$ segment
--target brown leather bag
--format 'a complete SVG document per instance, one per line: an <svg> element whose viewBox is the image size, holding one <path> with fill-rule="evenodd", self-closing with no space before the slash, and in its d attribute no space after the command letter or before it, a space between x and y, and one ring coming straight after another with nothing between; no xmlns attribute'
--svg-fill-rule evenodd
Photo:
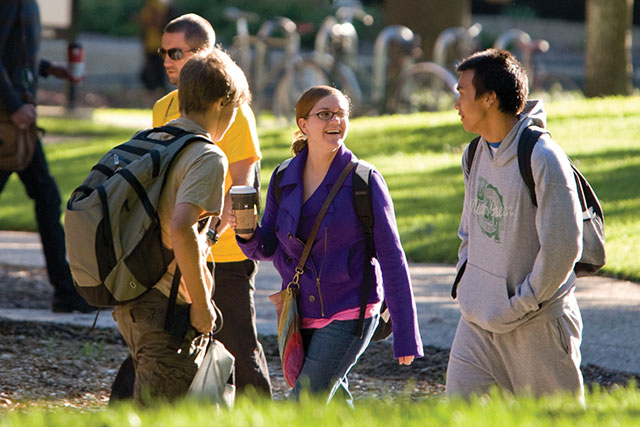
<svg viewBox="0 0 640 427"><path fill-rule="evenodd" d="M38 129L35 122L26 129L21 129L12 122L10 113L4 108L0 106L0 171L22 171L30 165L34 154L38 138ZM18 27L20 30L23 55L21 63L23 71L27 72L26 76L32 76L26 80L29 80L33 83L34 79L29 68L29 62L27 56L27 46L24 19L22 12L23 2L19 0L18 5ZM29 91L28 84L24 83L21 92L21 99L23 103L35 104L34 96Z"/></svg>
<svg viewBox="0 0 640 427"><path fill-rule="evenodd" d="M19 129L12 121L9 114L6 111L0 110L0 170L5 171L22 171L30 164L34 154L38 137L38 130L35 123L25 129Z"/></svg>

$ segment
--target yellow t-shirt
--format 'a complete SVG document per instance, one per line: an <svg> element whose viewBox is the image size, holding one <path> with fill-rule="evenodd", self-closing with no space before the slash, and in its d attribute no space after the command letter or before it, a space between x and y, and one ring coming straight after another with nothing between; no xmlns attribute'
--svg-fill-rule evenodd
<svg viewBox="0 0 640 427"><path fill-rule="evenodd" d="M259 161L261 157L254 114L248 104L243 104L238 110L235 120L220 142L216 143L227 157L229 164L243 160L250 159L254 161ZM246 256L242 252L235 240L235 232L229 227L219 238L218 242L211 248L215 262L232 262L245 260ZM156 102L153 108L153 127L161 126L180 116L178 98L178 90L174 90ZM225 183L225 195L233 184L230 174L227 172Z"/></svg>
<svg viewBox="0 0 640 427"><path fill-rule="evenodd" d="M201 207L205 212L205 216L219 216L222 210L224 195L224 178L227 172L228 164L225 156L221 149L213 144L202 142L195 142L186 146L176 159L168 172L167 179L158 203L158 214L160 221L163 246L173 249L170 226L175 206L180 203L188 203ZM174 259L163 276L155 287L169 297L176 262ZM187 118L180 118L171 122L171 125L199 134L210 136L199 125ZM181 283L178 296L178 303L190 302L184 283ZM208 252L204 231L201 236L201 253ZM161 140L169 139L169 135L165 133L154 133L149 136Z"/></svg>

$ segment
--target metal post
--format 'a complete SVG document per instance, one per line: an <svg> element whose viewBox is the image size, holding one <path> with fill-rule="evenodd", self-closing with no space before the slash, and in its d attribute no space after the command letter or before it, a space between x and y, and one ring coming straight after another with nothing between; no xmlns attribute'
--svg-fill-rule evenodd
<svg viewBox="0 0 640 427"><path fill-rule="evenodd" d="M384 28L377 37L374 44L374 65L373 72L372 103L380 108L383 104L385 99L386 76L388 61L388 45L391 40L396 40L412 44L415 37L412 31L407 27L400 25L391 25Z"/></svg>
<svg viewBox="0 0 640 427"><path fill-rule="evenodd" d="M78 8L78 0L71 0L71 23L69 28L67 32L67 40L68 44L71 43L76 42L77 34ZM76 94L76 83L72 82L66 82L67 94L67 110L71 111L75 108Z"/></svg>

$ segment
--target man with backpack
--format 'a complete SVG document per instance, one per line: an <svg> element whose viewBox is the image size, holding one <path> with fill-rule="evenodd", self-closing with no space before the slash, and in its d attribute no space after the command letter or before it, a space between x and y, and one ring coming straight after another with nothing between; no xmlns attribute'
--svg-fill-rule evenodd
<svg viewBox="0 0 640 427"><path fill-rule="evenodd" d="M455 105L465 130L481 135L474 154L467 148L463 156L465 195L459 235L462 241L459 250L458 273L452 294L457 297L462 315L453 342L447 371L446 394L462 396L485 393L494 385L512 393L531 392L538 395L565 391L584 399L583 379L580 371L582 320L574 293L576 278L574 267L582 252L583 214L571 164L563 151L545 131L540 132L530 157L531 170L535 186L535 202L521 175L518 159L518 147L530 127L545 128L546 116L541 101L526 101L528 93L526 72L513 55L503 50L489 49L464 58L457 69L460 74L458 83L459 97Z"/></svg>
<svg viewBox="0 0 640 427"><path fill-rule="evenodd" d="M249 100L248 84L243 72L224 52L214 49L206 55L191 58L180 73L180 96L181 116L167 124L201 136L210 137L210 141L199 139L187 145L180 153L170 167L160 197L157 210L161 228L162 245L173 250L175 259L170 263L166 272L153 288L130 302L115 307L113 315L131 352L135 368L134 399L146 403L152 398L172 399L185 395L198 367L198 356L208 343L207 335L214 327L216 315L211 299L214 283L205 262L209 251L205 234L210 218L220 216L223 207L224 191L224 178L228 169L225 155L212 141L221 140L235 116L238 107ZM177 266L182 276L177 293L177 303L172 321L165 323L174 275ZM170 140L171 136L160 128L154 130L158 140ZM179 329L181 319L188 319L183 330Z"/></svg>
<svg viewBox="0 0 640 427"><path fill-rule="evenodd" d="M227 156L229 167L225 180L225 208L219 224L212 224L209 234L212 238L212 257L209 261L215 260L214 275L216 286L214 298L223 315L226 325L216 336L236 358L236 383L239 393L249 386L270 396L271 384L266 357L258 338L254 300L255 278L258 268L258 262L247 258L236 243L235 234L227 225L231 206L229 191L232 185L247 185L259 188L259 164L261 156L254 116L248 102L239 106L236 117L227 133L217 144ZM195 14L191 13L176 18L167 24L162 35L162 47L159 52L163 59L169 82L178 85L178 76L182 67L190 57L207 54L215 45L215 32L207 20ZM179 90L174 90L156 102L153 108L153 126L160 126L179 116Z"/></svg>

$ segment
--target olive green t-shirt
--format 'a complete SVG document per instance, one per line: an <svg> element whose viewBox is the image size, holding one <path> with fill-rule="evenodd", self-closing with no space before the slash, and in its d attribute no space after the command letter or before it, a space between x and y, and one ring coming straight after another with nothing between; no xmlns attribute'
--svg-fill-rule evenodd
<svg viewBox="0 0 640 427"><path fill-rule="evenodd" d="M190 203L203 209L202 218L221 215L224 198L224 182L228 167L227 159L219 147L212 143L200 142L194 142L185 147L175 160L168 173L167 180L160 197L158 212L161 226L163 243L169 250L173 248L170 225L175 206L181 203ZM200 126L192 120L182 117L168 123L168 125L178 127L191 132L209 137L208 133ZM176 264L175 259L170 265L167 271L155 287L168 297ZM200 255L206 258L209 248L204 233L208 227L204 227L199 240ZM183 282L181 283L177 300L179 304L191 302ZM169 139L171 135L164 133L154 133L149 136L161 140Z"/></svg>

